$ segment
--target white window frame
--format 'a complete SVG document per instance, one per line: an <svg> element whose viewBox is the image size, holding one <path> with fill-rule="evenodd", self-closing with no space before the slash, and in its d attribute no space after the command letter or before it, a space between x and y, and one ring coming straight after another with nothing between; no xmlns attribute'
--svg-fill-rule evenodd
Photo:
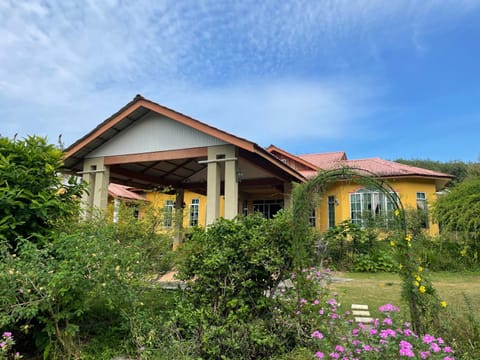
<svg viewBox="0 0 480 360"><path fill-rule="evenodd" d="M350 193L350 216L351 222L362 227L365 227L364 214L369 212L374 216L384 216L388 225L388 216L390 211L393 210L393 204L391 204L390 199L386 194L380 191L365 189L361 189L353 193ZM398 193L394 192L390 192L398 201Z"/></svg>
<svg viewBox="0 0 480 360"><path fill-rule="evenodd" d="M163 222L163 227L168 228L172 227L173 223L173 216L174 212L175 204L174 200L170 199L166 200L164 205Z"/></svg>
<svg viewBox="0 0 480 360"><path fill-rule="evenodd" d="M192 198L191 201L189 208L189 225L190 227L194 227L199 225L199 211L200 199L198 198Z"/></svg>

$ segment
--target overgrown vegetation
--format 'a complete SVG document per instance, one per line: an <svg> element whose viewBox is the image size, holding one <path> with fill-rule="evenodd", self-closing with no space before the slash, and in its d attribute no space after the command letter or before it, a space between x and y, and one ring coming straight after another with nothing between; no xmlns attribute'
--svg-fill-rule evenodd
<svg viewBox="0 0 480 360"><path fill-rule="evenodd" d="M431 170L448 174L453 175L455 178L452 184L459 183L463 182L466 178L480 176L480 162L474 162L452 161L444 162L425 159L413 159L409 160L405 159L397 159L396 162Z"/></svg>
<svg viewBox="0 0 480 360"><path fill-rule="evenodd" d="M329 289L329 270L314 266L322 263L335 268L369 272L392 271L402 272L411 282L405 297L415 296L424 327L417 327L421 332L434 331L452 341L451 330L458 324L469 332L461 333L453 342L459 357L478 358L479 320L473 313L457 323L456 318L445 316L427 318L428 311L441 307L424 266L444 266L448 253L450 265L467 258L474 264L478 261L466 240L429 239L418 227L421 222L410 222L407 234L395 232L370 221L365 229L345 222L323 234L315 234L307 223L313 201L335 178L326 175L315 182L295 189L295 196L300 200L292 211L285 210L269 221L257 215L218 221L207 229L193 229L187 241L173 257L171 235L162 231L163 211L144 207L141 219L134 219L127 209L121 212L118 223L112 223L105 213L94 214L86 221L80 216L79 197L85 189L82 183L57 177L61 166L61 153L43 139L34 137L22 141L0 140L0 327L6 344L0 355L15 356L15 351L45 359L110 359L120 355L144 359L276 359L310 359L317 353L332 351L340 357L355 351L353 340L362 341L365 346L381 345L381 358L398 358L399 344L395 338L383 343L381 339L354 327L348 314L338 314L339 301ZM175 267L186 288L165 291L157 282L158 276ZM403 351L424 351L423 344L412 338L410 347L403 343ZM450 355L449 346L437 344L445 354ZM445 228L449 234L459 234L459 228ZM410 335L403 328L402 339L407 341ZM364 352L362 358L379 358L371 354ZM387 331L387 323L382 323L378 329ZM464 235L476 230L461 228ZM463 302L471 307L468 296Z"/></svg>

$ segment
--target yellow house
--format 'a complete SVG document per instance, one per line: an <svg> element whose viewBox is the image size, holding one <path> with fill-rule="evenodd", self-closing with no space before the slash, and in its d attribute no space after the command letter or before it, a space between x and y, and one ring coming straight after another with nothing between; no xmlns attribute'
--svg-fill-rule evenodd
<svg viewBox="0 0 480 360"><path fill-rule="evenodd" d="M372 158L356 160L348 160L345 152L337 152L316 154L294 155L272 145L266 149L287 164L301 173L308 179L322 171L345 167L360 170L364 170L374 174L386 182L393 190L393 196L400 199L405 209L415 209L425 211L428 217L428 207L436 200L438 192L442 190L448 182L452 180L453 176L446 174L376 158ZM336 181L323 195L311 220L321 232L346 220L361 226L365 220L365 215L387 215L392 206L387 196L375 189L370 189L350 179ZM433 223L429 217L424 226L427 232L432 235L439 234L438 224Z"/></svg>
<svg viewBox="0 0 480 360"><path fill-rule="evenodd" d="M346 166L367 170L388 181L405 207L428 209L428 204L435 200L436 194L452 177L448 175L379 159L347 160L345 152L301 155L296 156L274 146L265 149L248 140L226 132L137 95L133 100L66 149L64 163L67 171L82 176L89 186L89 190L83 201L85 207L107 208L109 195L115 197L110 189L115 183L124 187L116 187L117 193L125 195L132 188L144 190L146 200L155 206L164 208L167 215L164 226L173 227L173 214L180 214L184 221L174 224L180 227L207 226L220 217L231 219L240 214L260 212L269 219L280 209L290 205L292 184L304 182L321 171ZM348 220L361 225L363 213L384 214L391 206L383 194L362 187L350 180L336 182L324 195L311 219L312 223L322 231L344 220ZM432 234L438 233L438 227L430 222L426 226Z"/></svg>

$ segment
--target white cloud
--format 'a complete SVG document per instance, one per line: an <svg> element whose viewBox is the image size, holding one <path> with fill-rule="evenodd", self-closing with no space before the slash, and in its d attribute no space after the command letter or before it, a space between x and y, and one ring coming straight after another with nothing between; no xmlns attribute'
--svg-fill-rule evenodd
<svg viewBox="0 0 480 360"><path fill-rule="evenodd" d="M382 95L382 89L371 82L360 79L356 81L335 78L319 82L308 81L296 79L279 79L274 81L238 84L232 86L206 89L194 88L181 93L166 94L159 96L176 109L220 128L264 145L288 139L308 139L312 138L337 139L354 128L361 129L361 119L380 110L376 104Z"/></svg>
<svg viewBox="0 0 480 360"><path fill-rule="evenodd" d="M314 136L332 138L379 108L378 101L382 93L377 83L360 79L357 74L348 78L347 70L359 59L352 57L351 49L368 48L366 58L381 62L383 49L396 46L428 49L424 35L453 23L465 13L478 9L478 2L469 0L423 1L378 0L364 1L339 0L333 1L249 1L227 2L209 0L190 2L157 0L133 2L113 1L30 1L0 0L0 114L3 118L2 131L49 134L67 133L66 140L73 141L115 111L139 92L165 105L189 110L189 114L220 127L261 142L271 138ZM302 72L302 65L308 66L309 79ZM337 69L341 75L324 75Z"/></svg>

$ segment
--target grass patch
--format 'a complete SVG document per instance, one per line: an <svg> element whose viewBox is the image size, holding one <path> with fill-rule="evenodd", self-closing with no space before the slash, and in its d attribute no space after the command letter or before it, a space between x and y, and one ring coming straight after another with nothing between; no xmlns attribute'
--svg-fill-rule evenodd
<svg viewBox="0 0 480 360"><path fill-rule="evenodd" d="M390 273L336 273L335 276L343 278L351 279L351 281L339 282L332 283L332 288L339 293L340 300L342 303L342 309L347 310L352 303L363 304L368 304L373 316L378 316L378 307L386 303L398 304L402 309L406 308L401 299L401 281L398 274ZM472 308L480 309L480 272L437 272L431 274L432 281L441 299L447 301L451 310L456 311L462 311L465 309L463 296L464 293L471 301Z"/></svg>

